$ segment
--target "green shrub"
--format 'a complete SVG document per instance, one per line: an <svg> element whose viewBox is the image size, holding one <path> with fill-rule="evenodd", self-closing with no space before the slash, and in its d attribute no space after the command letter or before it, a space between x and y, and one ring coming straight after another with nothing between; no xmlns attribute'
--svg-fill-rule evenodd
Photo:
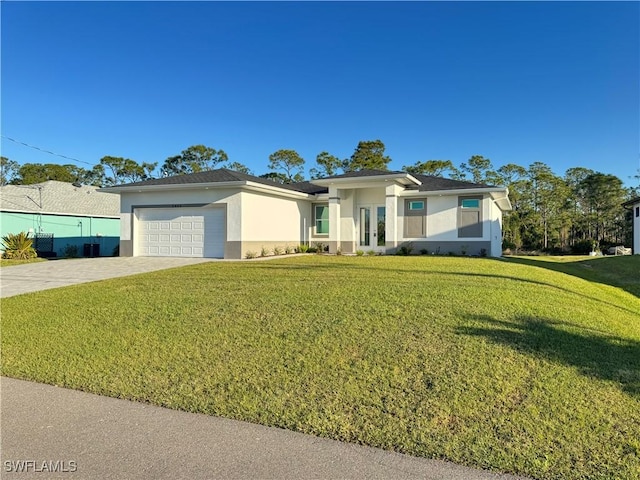
<svg viewBox="0 0 640 480"><path fill-rule="evenodd" d="M396 253L398 255L407 256L411 254L413 250L413 245L410 241L408 243L401 245Z"/></svg>
<svg viewBox="0 0 640 480"><path fill-rule="evenodd" d="M289 254L293 253L294 249L294 248L289 245L286 245L284 250L285 254Z"/></svg>
<svg viewBox="0 0 640 480"><path fill-rule="evenodd" d="M309 250L309 245L305 244L300 244L295 248L296 253L307 253Z"/></svg>
<svg viewBox="0 0 640 480"><path fill-rule="evenodd" d="M308 247L307 249L307 253L317 253L318 251L317 247Z"/></svg>
<svg viewBox="0 0 640 480"><path fill-rule="evenodd" d="M257 252L253 251L247 251L245 255L245 258L248 259L252 259L257 257L258 256Z"/></svg>
<svg viewBox="0 0 640 480"><path fill-rule="evenodd" d="M357 250L356 253L357 256L362 256L364 255L364 251L362 250Z"/></svg>
<svg viewBox="0 0 640 480"><path fill-rule="evenodd" d="M280 246L275 246L273 250L274 255L283 255L284 253L284 248Z"/></svg>
<svg viewBox="0 0 640 480"><path fill-rule="evenodd" d="M77 245L75 245L67 244L62 251L63 257L68 258L77 258L79 255L79 250Z"/></svg>
<svg viewBox="0 0 640 480"><path fill-rule="evenodd" d="M572 247L572 253L578 255L588 255L591 251L595 251L598 245L596 241L592 239L587 239L576 242Z"/></svg>
<svg viewBox="0 0 640 480"><path fill-rule="evenodd" d="M421 249L420 252L421 255L428 255L429 253L430 252L426 249Z"/></svg>
<svg viewBox="0 0 640 480"><path fill-rule="evenodd" d="M366 252L368 256L373 256L377 253L374 250L370 250Z"/></svg>
<svg viewBox="0 0 640 480"><path fill-rule="evenodd" d="M264 257L268 256L272 253L271 252L268 248L263 246L261 249L261 256Z"/></svg>
<svg viewBox="0 0 640 480"><path fill-rule="evenodd" d="M4 251L1 258L9 259L24 260L38 257L33 245L33 241L27 232L21 232L17 234L8 234L2 238L2 243Z"/></svg>

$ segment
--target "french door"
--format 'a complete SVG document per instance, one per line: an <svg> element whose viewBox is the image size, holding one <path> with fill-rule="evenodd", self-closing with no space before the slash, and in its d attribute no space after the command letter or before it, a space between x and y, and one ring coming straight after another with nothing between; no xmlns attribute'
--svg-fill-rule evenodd
<svg viewBox="0 0 640 480"><path fill-rule="evenodd" d="M377 252L384 252L386 239L385 231L386 227L386 207L383 205L363 205L358 207L358 218L359 234L358 245L360 250L373 250Z"/></svg>

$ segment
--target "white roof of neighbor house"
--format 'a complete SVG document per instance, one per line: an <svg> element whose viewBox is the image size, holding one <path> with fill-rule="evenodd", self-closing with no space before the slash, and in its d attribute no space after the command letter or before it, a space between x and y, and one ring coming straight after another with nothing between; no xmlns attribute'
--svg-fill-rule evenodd
<svg viewBox="0 0 640 480"><path fill-rule="evenodd" d="M8 185L0 187L0 211L12 211L17 212L62 214L90 216L117 217L120 215L120 200L119 195L97 191L99 187L89 186L75 186L70 183L51 180L42 183L30 185Z"/></svg>

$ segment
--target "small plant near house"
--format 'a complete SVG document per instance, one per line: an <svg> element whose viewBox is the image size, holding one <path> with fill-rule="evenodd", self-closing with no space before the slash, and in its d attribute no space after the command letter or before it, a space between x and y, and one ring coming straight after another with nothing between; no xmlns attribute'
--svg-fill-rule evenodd
<svg viewBox="0 0 640 480"><path fill-rule="evenodd" d="M341 248L337 248L336 253L336 255L340 256L341 254L342 256L342 252Z"/></svg>
<svg viewBox="0 0 640 480"><path fill-rule="evenodd" d="M258 256L257 252L253 251L247 251L245 255L245 258L248 259L253 259L257 257Z"/></svg>
<svg viewBox="0 0 640 480"><path fill-rule="evenodd" d="M399 247L398 251L396 253L397 255L406 256L410 255L412 253L413 249L413 244L410 242Z"/></svg>
<svg viewBox="0 0 640 480"><path fill-rule="evenodd" d="M276 246L273 251L274 255L283 255L285 250L284 249L284 248L280 246Z"/></svg>
<svg viewBox="0 0 640 480"><path fill-rule="evenodd" d="M79 255L79 250L77 245L74 245L68 244L62 249L62 254L64 258L77 258Z"/></svg>
<svg viewBox="0 0 640 480"><path fill-rule="evenodd" d="M487 257L488 255L487 249L483 248L481 248L480 251L480 256L483 257Z"/></svg>
<svg viewBox="0 0 640 480"><path fill-rule="evenodd" d="M307 253L309 250L309 245L305 244L300 244L295 248L295 252L298 253Z"/></svg>
<svg viewBox="0 0 640 480"><path fill-rule="evenodd" d="M307 249L307 253L313 254L318 253L318 251L317 247L310 247Z"/></svg>
<svg viewBox="0 0 640 480"><path fill-rule="evenodd" d="M368 256L375 256L376 254L377 253L373 250L369 250L366 252Z"/></svg>
<svg viewBox="0 0 640 480"><path fill-rule="evenodd" d="M420 252L421 255L428 255L429 253L430 252L426 249L421 249Z"/></svg>
<svg viewBox="0 0 640 480"><path fill-rule="evenodd" d="M284 253L288 255L288 254L292 254L294 252L294 248L288 244L285 246Z"/></svg>
<svg viewBox="0 0 640 480"><path fill-rule="evenodd" d="M357 250L356 253L357 256L362 256L364 255L364 251L362 250Z"/></svg>
<svg viewBox="0 0 640 480"><path fill-rule="evenodd" d="M468 252L469 246L465 244L461 246L461 255L466 256Z"/></svg>
<svg viewBox="0 0 640 480"><path fill-rule="evenodd" d="M2 243L4 251L2 258L6 259L25 260L35 258L38 256L33 246L33 241L26 232L21 232L17 234L8 234L2 238Z"/></svg>
<svg viewBox="0 0 640 480"><path fill-rule="evenodd" d="M328 251L328 244L324 244L323 242L315 242L314 244L317 253L323 253Z"/></svg>
<svg viewBox="0 0 640 480"><path fill-rule="evenodd" d="M264 257L268 256L272 253L271 252L268 248L263 246L261 249L261 256Z"/></svg>

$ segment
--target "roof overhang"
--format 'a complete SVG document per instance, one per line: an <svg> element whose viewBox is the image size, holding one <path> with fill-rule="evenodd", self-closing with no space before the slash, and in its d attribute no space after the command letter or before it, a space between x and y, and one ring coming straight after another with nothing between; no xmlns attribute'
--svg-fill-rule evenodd
<svg viewBox="0 0 640 480"><path fill-rule="evenodd" d="M209 190L229 188L233 188L271 194L289 198L304 199L313 198L313 195L268 185L256 182L246 181L230 181L228 182L190 183L149 185L127 186L120 186L104 187L99 190L111 193L125 194L130 193L142 193L160 191L199 190Z"/></svg>
<svg viewBox="0 0 640 480"><path fill-rule="evenodd" d="M310 180L310 183L321 186L334 186L338 188L365 188L391 182L406 186L413 185L421 185L422 183L410 174L403 172L392 173L381 175L373 175L357 177L344 177L336 178L316 179Z"/></svg>
<svg viewBox="0 0 640 480"><path fill-rule="evenodd" d="M486 188L474 188L458 189L436 190L429 191L411 190L404 191L401 196L404 197L428 197L441 196L464 195L483 195L488 194L496 204L502 211L508 211L512 210L512 206L508 197L508 188L504 187L490 187Z"/></svg>
<svg viewBox="0 0 640 480"><path fill-rule="evenodd" d="M637 204L640 204L640 197L638 197L633 199L632 199L622 204L623 208L628 209L630 209L627 207L631 207Z"/></svg>

